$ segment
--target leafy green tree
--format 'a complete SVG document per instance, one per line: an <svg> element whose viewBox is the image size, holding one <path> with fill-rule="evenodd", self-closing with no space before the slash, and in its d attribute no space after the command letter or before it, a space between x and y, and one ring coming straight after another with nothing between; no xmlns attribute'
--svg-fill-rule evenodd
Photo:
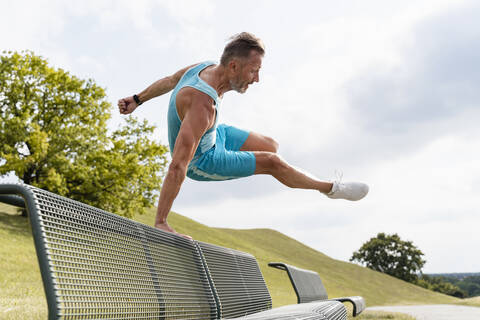
<svg viewBox="0 0 480 320"><path fill-rule="evenodd" d="M397 234L389 235L379 232L377 236L364 243L358 251L354 252L350 260L362 264L371 269L382 272L403 280L410 282L415 282L418 273L420 272L426 261L422 259L423 253L410 241L403 241Z"/></svg>
<svg viewBox="0 0 480 320"><path fill-rule="evenodd" d="M122 215L131 217L136 213L145 213L145 208L153 205L156 197L155 190L159 189L166 164L167 147L149 139L155 128L145 121L141 122L130 116L125 124L110 134L107 129L107 122L111 115L111 106L106 99L105 91L91 80L82 80L61 69L50 67L45 59L29 51L20 52L3 52L1 56L0 75L0 177L12 172L24 182L91 205Z"/></svg>

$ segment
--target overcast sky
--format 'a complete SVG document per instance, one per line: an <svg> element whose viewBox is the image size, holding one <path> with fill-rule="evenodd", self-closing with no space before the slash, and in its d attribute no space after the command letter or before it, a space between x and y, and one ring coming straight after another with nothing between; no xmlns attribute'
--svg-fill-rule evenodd
<svg viewBox="0 0 480 320"><path fill-rule="evenodd" d="M0 50L31 50L47 59L52 66L63 68L82 79L91 78L106 90L114 112L110 127L118 126L122 117L116 113L116 100L139 92L154 81L190 64L206 60L218 60L228 38L237 32L248 31L263 39L267 49L259 81L243 95L233 92L224 95L219 121L274 137L280 144L280 152L287 161L324 179L334 179L336 170L343 172L343 179L363 181L370 185L370 194L362 201L331 200L317 192L288 189L269 176L257 176L229 182L197 182L187 179L174 205L173 210L207 225L216 227L276 229L336 259L346 260L366 241L380 232L398 233L402 239L413 241L425 254L425 272L480 272L479 199L480 177L480 4L475 1L234 1L43 1L1 0L0 5ZM169 94L143 104L134 115L147 119L158 127L155 139L167 143L166 113Z"/></svg>

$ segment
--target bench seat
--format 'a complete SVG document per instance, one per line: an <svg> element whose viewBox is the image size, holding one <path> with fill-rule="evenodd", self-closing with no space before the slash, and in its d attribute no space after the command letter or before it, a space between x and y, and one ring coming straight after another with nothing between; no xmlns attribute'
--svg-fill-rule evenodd
<svg viewBox="0 0 480 320"><path fill-rule="evenodd" d="M347 319L346 310L342 303L334 301L322 301L320 302L315 302L293 305L284 306L261 312L244 317L237 318L235 319L256 320L262 320L279 319L277 320L287 319L310 320L310 319L327 320L325 319L334 320L338 320Z"/></svg>

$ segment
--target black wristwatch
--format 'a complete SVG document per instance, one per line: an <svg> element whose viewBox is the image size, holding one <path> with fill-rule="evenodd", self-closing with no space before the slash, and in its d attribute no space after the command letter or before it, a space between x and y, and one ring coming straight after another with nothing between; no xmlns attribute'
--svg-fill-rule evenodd
<svg viewBox="0 0 480 320"><path fill-rule="evenodd" d="M133 96L134 101L136 102L138 106L142 104L144 102L141 102L139 98L135 93Z"/></svg>

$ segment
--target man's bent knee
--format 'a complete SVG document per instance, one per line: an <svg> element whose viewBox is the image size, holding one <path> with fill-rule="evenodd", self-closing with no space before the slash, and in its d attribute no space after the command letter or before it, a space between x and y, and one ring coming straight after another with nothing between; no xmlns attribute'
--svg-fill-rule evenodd
<svg viewBox="0 0 480 320"><path fill-rule="evenodd" d="M279 172L284 169L288 167L287 163L277 154L273 152L254 152L256 159L256 167L255 174L270 174Z"/></svg>
<svg viewBox="0 0 480 320"><path fill-rule="evenodd" d="M267 137L266 138L267 142L270 148L270 150L267 150L274 153L277 153L279 147L279 143L275 140L273 138Z"/></svg>

